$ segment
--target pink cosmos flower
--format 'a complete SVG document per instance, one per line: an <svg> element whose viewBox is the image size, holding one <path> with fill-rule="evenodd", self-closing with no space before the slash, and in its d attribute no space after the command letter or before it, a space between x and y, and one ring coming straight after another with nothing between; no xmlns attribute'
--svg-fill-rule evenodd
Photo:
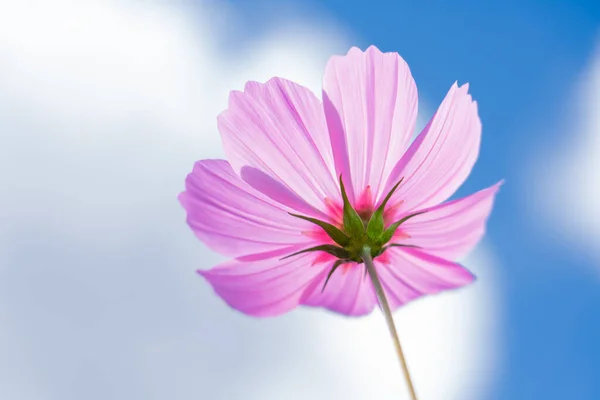
<svg viewBox="0 0 600 400"><path fill-rule="evenodd" d="M200 160L186 179L186 190L178 196L187 213L187 222L198 238L213 250L232 259L209 270L198 271L231 307L252 316L275 316L291 310L300 305L322 307L351 317L369 314L378 303L376 294L362 266L361 251L369 251L392 309L424 295L464 286L474 280L474 276L456 262L473 248L484 234L486 221L491 211L495 195L502 182L461 199L445 202L465 181L477 159L480 145L481 125L476 104L468 93L468 85L452 86L436 113L416 139L411 142L417 116L417 89L408 66L397 53L383 53L371 45L365 52L353 47L346 56L333 56L327 64L323 81L322 103L309 89L285 79L274 78L265 83L247 82L243 92L233 91L230 96L229 108L218 117L218 126L228 160Z"/></svg>

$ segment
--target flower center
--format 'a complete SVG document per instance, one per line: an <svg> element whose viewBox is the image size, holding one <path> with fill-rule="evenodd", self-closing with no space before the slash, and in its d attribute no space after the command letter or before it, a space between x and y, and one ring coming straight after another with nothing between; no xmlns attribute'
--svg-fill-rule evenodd
<svg viewBox="0 0 600 400"><path fill-rule="evenodd" d="M353 208L348 199L344 184L340 175L340 187L343 201L342 220L342 226L338 227L327 222L313 218L295 214L290 215L309 221L320 227L336 244L326 244L312 247L293 254L288 257L302 253L316 251L325 252L337 258L336 264L351 262L361 264L363 260L361 255L364 248L368 247L371 253L371 257L375 258L383 253L387 248L397 246L410 246L390 242L399 226L404 222L420 213L411 214L385 227L384 216L387 203L402 181L398 182L390 191L377 209L373 210L371 206L362 206L357 210Z"/></svg>
<svg viewBox="0 0 600 400"><path fill-rule="evenodd" d="M349 263L362 264L365 251L370 251L372 259L378 257L390 247L417 247L410 245L390 242L399 226L408 219L418 215L423 212L413 213L393 223L386 228L384 218L384 212L387 203L402 181L402 179L392 188L378 208L373 211L371 207L360 207L358 211L352 207L348 199L343 182L340 175L340 187L343 200L342 226L338 227L327 222L313 218L290 213L292 216L306 220L320 227L337 244L324 244L305 249L287 256L287 258L306 252L325 252L337 259L333 265L325 281L324 288L332 274L340 265Z"/></svg>

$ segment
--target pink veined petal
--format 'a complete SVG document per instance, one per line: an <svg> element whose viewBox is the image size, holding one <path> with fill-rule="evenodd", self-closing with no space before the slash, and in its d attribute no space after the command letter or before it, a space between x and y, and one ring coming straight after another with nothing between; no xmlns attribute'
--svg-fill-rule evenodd
<svg viewBox="0 0 600 400"><path fill-rule="evenodd" d="M244 92L232 91L229 100L229 108L218 117L218 124L226 154L235 171L253 186L275 200L306 214L308 208L312 208L312 216L324 217L320 212L324 209L324 199L328 197L338 197L339 190L334 176L333 157L327 136L327 128L321 103L309 89L282 78L274 78L265 83L247 82Z"/></svg>
<svg viewBox="0 0 600 400"><path fill-rule="evenodd" d="M425 295L416 289L404 282L398 279L390 270L389 266L379 263L375 263L376 267L387 299L391 310L395 310L405 304L409 303L409 302Z"/></svg>
<svg viewBox="0 0 600 400"><path fill-rule="evenodd" d="M332 311L349 316L360 316L368 314L373 310L377 302L374 290L368 276L365 279L365 270L364 265L353 264L346 267L342 265L332 275L324 290L322 291L325 280L332 266L333 262L323 265L322 273L315 279L314 284L309 287L306 291L301 302L302 305L317 307L323 307Z"/></svg>
<svg viewBox="0 0 600 400"><path fill-rule="evenodd" d="M196 163L193 170L186 178L186 190L178 197L187 214L187 222L198 238L213 250L228 256L236 257L248 254L264 252L305 243L309 243L313 240L300 233L313 228L312 224L290 216L286 208L274 202L247 184L236 175L227 161L221 160L203 160Z"/></svg>
<svg viewBox="0 0 600 400"><path fill-rule="evenodd" d="M217 294L231 307L248 315L259 317L267 317L280 315L293 309L298 306L306 288L314 282L314 278L323 270L317 267L311 267L311 262L315 254L303 254L284 260L279 259L289 253L281 251L277 257L259 260L253 260L251 256L244 259L237 259L226 262L206 271L202 270L197 271L210 283ZM292 250L294 251L303 249L299 246Z"/></svg>
<svg viewBox="0 0 600 400"><path fill-rule="evenodd" d="M350 199L354 201L369 184L376 197L380 194L386 178L407 147L415 126L418 101L417 90L408 65L397 53L382 53L373 45L364 52L355 47L351 48L346 56L333 56L327 64L323 84L323 97L325 113L335 160L336 174L343 174Z"/></svg>
<svg viewBox="0 0 600 400"><path fill-rule="evenodd" d="M412 144L394 168L389 177L383 193L387 193L403 176L404 180L390 201L390 205L403 200L402 209L408 211L434 206L448 199L462 184L468 176L478 156L481 136L481 125L476 104L468 93L468 84L458 87L456 82L451 88L434 116Z"/></svg>
<svg viewBox="0 0 600 400"><path fill-rule="evenodd" d="M395 309L417 298L430 294L435 294L446 290L458 288L473 282L475 278L467 269L456 263L426 253L417 249L396 247L387 250L389 261L384 265L378 265L378 272L392 309Z"/></svg>
<svg viewBox="0 0 600 400"><path fill-rule="evenodd" d="M491 212L496 194L503 181L464 198L455 200L424 210L424 213L410 219L402 225L402 230L410 236L410 238L401 240L402 243L420 246L426 252L446 259L459 260L472 250L484 235L486 226L486 222ZM394 219L400 219L403 215L399 215Z"/></svg>

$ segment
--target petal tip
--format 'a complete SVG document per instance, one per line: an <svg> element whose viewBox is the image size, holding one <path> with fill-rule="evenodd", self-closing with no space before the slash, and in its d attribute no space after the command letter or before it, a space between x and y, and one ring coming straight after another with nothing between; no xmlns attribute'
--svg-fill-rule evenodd
<svg viewBox="0 0 600 400"><path fill-rule="evenodd" d="M189 194L185 191L183 191L177 195L177 198L181 206L185 209L187 209L188 202L188 198Z"/></svg>
<svg viewBox="0 0 600 400"><path fill-rule="evenodd" d="M505 179L503 178L496 183L487 189L491 189L494 193L497 193L502 186L504 186L505 182Z"/></svg>
<svg viewBox="0 0 600 400"><path fill-rule="evenodd" d="M453 279L451 284L449 288L455 288L457 289L469 285L473 283L477 280L477 276L461 264L454 264L458 267L455 271L455 279Z"/></svg>
<svg viewBox="0 0 600 400"><path fill-rule="evenodd" d="M259 83L256 81L250 80L246 82L244 86L243 92L246 93L250 91L252 91L253 86L257 85Z"/></svg>
<svg viewBox="0 0 600 400"><path fill-rule="evenodd" d="M376 46L372 44L365 50L365 53L370 53L383 54L383 52Z"/></svg>
<svg viewBox="0 0 600 400"><path fill-rule="evenodd" d="M208 270L203 270L200 269L196 270L196 273L201 276L205 278L206 278L206 274L208 273Z"/></svg>
<svg viewBox="0 0 600 400"><path fill-rule="evenodd" d="M228 102L228 106L231 107L233 103L239 99L241 97L242 97L248 88L248 85L253 81L249 81L244 85L244 89L242 91L238 90L231 90L229 93Z"/></svg>
<svg viewBox="0 0 600 400"><path fill-rule="evenodd" d="M346 55L354 54L355 53L360 53L362 54L363 52L359 47L355 46L351 46Z"/></svg>
<svg viewBox="0 0 600 400"><path fill-rule="evenodd" d="M251 92L255 89L262 88L266 88L272 86L281 87L290 82L290 81L284 78L276 76L273 76L263 83L255 81L250 81L246 83L247 90L245 87L245 92Z"/></svg>
<svg viewBox="0 0 600 400"><path fill-rule="evenodd" d="M470 271L463 267L465 271L465 285L474 283L475 282L478 280L477 276Z"/></svg>

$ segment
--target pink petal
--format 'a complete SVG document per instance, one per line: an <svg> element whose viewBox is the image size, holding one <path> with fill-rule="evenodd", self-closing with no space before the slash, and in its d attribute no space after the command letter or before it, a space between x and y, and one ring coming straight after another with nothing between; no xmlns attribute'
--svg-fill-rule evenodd
<svg viewBox="0 0 600 400"><path fill-rule="evenodd" d="M298 204L304 202L303 207L314 208L312 214L322 216L319 211L324 209L324 198L329 197L338 197L339 190L334 174L333 157L327 135L327 128L321 103L309 89L281 78L274 78L265 83L248 82L243 92L231 91L229 102L229 108L218 117L218 124L226 154L235 171L256 188L277 201L306 214L306 209L298 209Z"/></svg>
<svg viewBox="0 0 600 400"><path fill-rule="evenodd" d="M252 260L252 256L245 259L238 259L226 262L207 271L198 271L210 283L217 294L229 305L235 309L252 316L261 317L277 316L289 311L298 306L306 288L313 283L316 277L323 269L310 266L315 254L303 254L284 260L278 259L290 253L286 251L280 251L277 257L260 260ZM292 252L303 248L298 246Z"/></svg>
<svg viewBox="0 0 600 400"><path fill-rule="evenodd" d="M351 48L346 56L333 56L327 64L323 84L323 94L324 106L331 142L334 152L336 173L344 175L344 180L353 184L347 186L351 201L358 197L370 183L374 195L379 195L386 178L407 147L415 126L418 99L416 86L406 62L396 53L382 53L372 45L364 52L355 47Z"/></svg>
<svg viewBox="0 0 600 400"><path fill-rule="evenodd" d="M187 222L199 239L212 249L222 254L235 257L247 254L258 253L295 245L312 242L310 238L300 233L313 228L311 224L288 215L289 210L273 201L248 185L236 175L227 161L221 160L203 160L196 163L193 170L186 178L186 191L181 194L179 199L187 214Z"/></svg>
<svg viewBox="0 0 600 400"><path fill-rule="evenodd" d="M428 294L435 294L439 292L464 286L472 282L475 278L468 270L456 263L431 255L416 249L395 247L387 250L389 261L386 265L377 265L378 272L392 309L395 309L415 299Z"/></svg>
<svg viewBox="0 0 600 400"><path fill-rule="evenodd" d="M364 265L354 264L342 265L332 275L324 290L322 290L325 280L332 266L333 262L323 266L321 275L315 279L315 283L306 291L301 303L307 306L318 307L322 307L338 313L350 316L360 316L368 314L373 310L377 302L373 288L368 276L365 279L365 270Z"/></svg>
<svg viewBox="0 0 600 400"><path fill-rule="evenodd" d="M492 186L467 197L451 201L425 210L424 214L419 215L409 220L402 225L402 230L411 236L408 240L404 239L400 242L420 246L428 253L447 259L457 260L469 253L484 235L486 222L491 212L496 194L503 182L502 181Z"/></svg>
<svg viewBox="0 0 600 400"><path fill-rule="evenodd" d="M481 124L477 110L477 105L468 93L468 84L459 88L455 82L432 119L411 145L390 175L384 193L388 192L394 184L404 177L403 181L389 204L404 200L402 208L407 211L434 206L448 199L462 184L468 176L478 156L481 133Z"/></svg>

